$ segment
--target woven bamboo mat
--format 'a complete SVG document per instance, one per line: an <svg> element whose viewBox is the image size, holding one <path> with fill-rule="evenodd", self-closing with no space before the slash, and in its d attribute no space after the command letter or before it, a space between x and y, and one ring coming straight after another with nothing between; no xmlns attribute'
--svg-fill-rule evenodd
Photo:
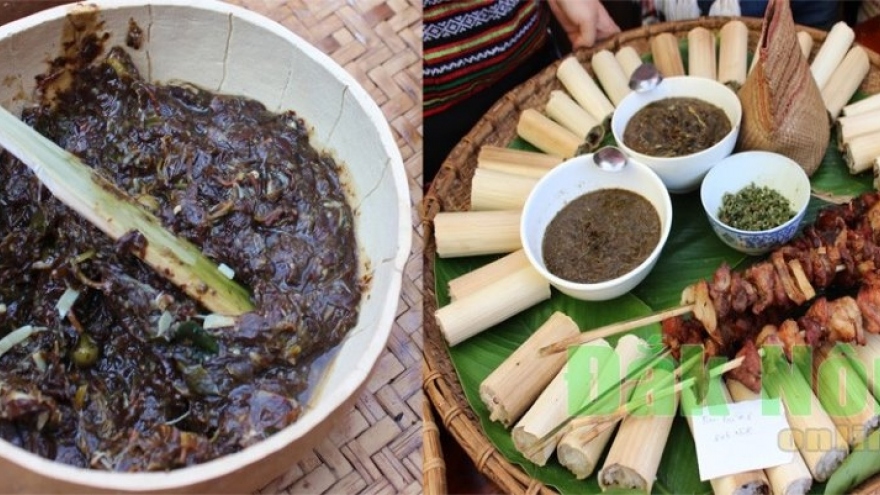
<svg viewBox="0 0 880 495"><path fill-rule="evenodd" d="M260 493L422 493L422 414L423 398L421 390L422 336L422 235L415 213L412 252L404 274L403 290L394 327L388 345L356 405L323 442L278 479L267 481ZM327 54L351 73L379 105L389 122L405 162L413 204L420 204L422 195L421 60L421 3L414 0L359 0L355 2L340 0L305 1L257 0L229 0L277 21Z"/></svg>
<svg viewBox="0 0 880 495"><path fill-rule="evenodd" d="M421 210L425 223L424 335L425 373L423 380L427 397L437 411L438 418L473 461L479 470L507 493L554 493L551 489L528 475L521 469L507 460L487 439L475 414L468 403L449 357L446 344L435 320L429 316L437 309L434 289L433 256L436 249L432 220L439 211L466 211L470 206L470 190L480 148L485 145L506 146L515 138L518 118L523 109L543 107L553 90L562 88L555 75L559 61L513 90L496 103L452 151L425 195ZM730 18L714 17L674 23L657 24L624 32L590 50L576 51L577 59L590 71L590 58L597 50L606 49L615 52L624 46L632 46L639 53L650 53L650 37L660 33L671 33L683 39L692 28L699 26L718 31ZM870 52L871 70L859 89L870 94L880 92L880 55ZM761 30L761 19L744 19L749 29L749 50L754 52ZM812 58L828 33L811 28L800 27L814 38ZM880 475L861 486L860 493L880 493Z"/></svg>

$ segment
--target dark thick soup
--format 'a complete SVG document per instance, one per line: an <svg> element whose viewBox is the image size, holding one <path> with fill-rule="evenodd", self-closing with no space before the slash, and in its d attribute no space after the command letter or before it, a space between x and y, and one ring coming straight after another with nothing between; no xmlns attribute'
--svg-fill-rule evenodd
<svg viewBox="0 0 880 495"><path fill-rule="evenodd" d="M300 415L312 362L339 342L356 323L363 289L353 219L335 160L310 146L308 126L292 112L272 113L255 100L215 94L190 86L157 85L142 78L125 51L115 47L105 60L77 71L70 87L52 101L24 111L24 120L124 189L159 218L167 229L199 246L207 256L234 269L234 277L251 290L256 310L242 316L234 328L210 328L203 309L130 253L137 241L115 243L47 192L26 166L6 154L0 157L0 338L14 338L14 344L0 351L0 438L47 458L77 466L120 471L155 471L200 463L254 444L294 422Z"/></svg>
<svg viewBox="0 0 880 495"><path fill-rule="evenodd" d="M569 203L554 217L545 231L542 247L544 262L550 272L563 279L580 283L595 283L613 279L626 273L642 263L651 253L660 240L660 219L656 210L650 202L639 194L621 189L603 189L582 195Z"/></svg>
<svg viewBox="0 0 880 495"><path fill-rule="evenodd" d="M731 129L730 120L722 109L701 99L682 97L671 97L653 102L636 112L627 124L623 137L624 144L643 154L658 157L671 157L687 155L709 148L720 141Z"/></svg>

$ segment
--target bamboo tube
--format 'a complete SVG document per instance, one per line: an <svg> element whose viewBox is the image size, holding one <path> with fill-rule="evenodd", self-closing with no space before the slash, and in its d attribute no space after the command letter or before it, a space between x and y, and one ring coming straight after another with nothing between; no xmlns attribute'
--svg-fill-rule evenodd
<svg viewBox="0 0 880 495"><path fill-rule="evenodd" d="M874 132L880 131L880 108L875 110L855 115L839 117L837 121L837 135L840 148L843 149L845 144L852 140L855 137Z"/></svg>
<svg viewBox="0 0 880 495"><path fill-rule="evenodd" d="M880 396L880 384L875 381L880 371L878 367L880 364L880 335L865 332L865 344L861 345L853 346L855 354L863 365L866 372L865 379L867 385L869 389L875 397ZM880 166L875 160L876 166Z"/></svg>
<svg viewBox="0 0 880 495"><path fill-rule="evenodd" d="M609 50L604 49L595 53L590 61L594 72L602 87L609 98L614 105L618 105L625 96L631 92L629 85L629 78L616 58Z"/></svg>
<svg viewBox="0 0 880 495"><path fill-rule="evenodd" d="M519 136L543 152L563 158L570 158L575 155L583 140L564 127L551 120L540 112L534 109L527 109L521 112L516 131Z"/></svg>
<svg viewBox="0 0 880 495"><path fill-rule="evenodd" d="M762 469L757 469L715 478L709 480L715 495L731 495L764 494L769 493L770 483ZM709 385L710 389L706 396L706 404L699 404L694 389L687 389L682 391L681 403L689 428L693 434L693 417L697 409L705 405L714 405L733 402L728 389L720 377L710 378Z"/></svg>
<svg viewBox="0 0 880 495"><path fill-rule="evenodd" d="M435 312L435 319L448 344L453 346L550 297L550 286L546 279L531 266L527 266L473 293L467 297L450 303Z"/></svg>
<svg viewBox="0 0 880 495"><path fill-rule="evenodd" d="M843 108L852 97L870 70L870 63L868 55L861 46L853 46L832 74L826 84L821 90L822 97L826 107L832 119L836 119Z"/></svg>
<svg viewBox="0 0 880 495"><path fill-rule="evenodd" d="M557 447L557 457L560 463L572 472L579 479L583 479L591 475L598 463L603 452L613 433L616 423L597 435L592 425L581 425L579 418L572 421L569 429L561 438ZM615 377L624 377L632 364L646 357L647 342L631 333L620 337L614 351L620 366L614 367L609 366L604 371L599 383L608 383L620 381ZM629 400L630 393L623 393L616 397L618 404L614 404L615 408Z"/></svg>
<svg viewBox="0 0 880 495"><path fill-rule="evenodd" d="M623 46L615 53L615 57L623 70L628 80L632 75L632 74L643 62L638 52L631 46Z"/></svg>
<svg viewBox="0 0 880 495"><path fill-rule="evenodd" d="M707 29L702 27L695 27L688 32L688 75L696 77L701 77L715 80L717 75L716 66L716 60L715 37L713 33Z"/></svg>
<svg viewBox="0 0 880 495"><path fill-rule="evenodd" d="M471 190L471 211L501 210L521 210L529 194L539 180L537 178L482 168L477 168L472 179Z"/></svg>
<svg viewBox="0 0 880 495"><path fill-rule="evenodd" d="M845 106L842 111L842 114L846 116L852 116L877 110L880 110L880 92Z"/></svg>
<svg viewBox="0 0 880 495"><path fill-rule="evenodd" d="M844 354L838 349L831 346L824 346L817 349L813 360L814 388L822 406L828 413L842 435L852 447L860 443L871 433L880 427L880 406L871 394L865 382L856 372ZM859 405L863 406L855 410Z"/></svg>
<svg viewBox="0 0 880 495"><path fill-rule="evenodd" d="M824 87L837 67L841 62L855 39L855 33L845 22L841 21L834 25L828 34L810 66L810 69L816 83L820 90Z"/></svg>
<svg viewBox="0 0 880 495"><path fill-rule="evenodd" d="M434 230L437 254L441 257L460 257L504 253L508 253L521 249L520 228L521 211L511 210L512 211L456 212L441 212L436 215L434 221Z"/></svg>
<svg viewBox="0 0 880 495"><path fill-rule="evenodd" d="M611 349L606 340L598 340L577 348L573 356L556 375L513 429L512 437L515 448L531 461L540 466L545 465L555 449L562 432L559 432L546 440L541 440L555 428L566 420L570 413L569 398L578 393L573 393L572 386L582 387L582 391L589 390L597 380L583 381L572 380L567 374L570 364L580 358L577 353L590 359L599 358L596 367L600 370L604 362L601 357L607 358L608 354L595 352L596 347Z"/></svg>
<svg viewBox="0 0 880 495"><path fill-rule="evenodd" d="M802 54L808 62L810 57L814 41L811 35L804 31L797 31L797 40L801 49Z"/></svg>
<svg viewBox="0 0 880 495"><path fill-rule="evenodd" d="M474 292L503 278L508 274L528 266L529 261L522 248L492 262L449 281L448 286L448 292L451 300L455 301L468 296Z"/></svg>
<svg viewBox="0 0 880 495"><path fill-rule="evenodd" d="M650 493L675 416L674 412L670 414L643 415L631 414L623 420L605 460L604 464L598 475L599 484L603 491L616 488L628 488ZM632 395L638 397L645 382L641 381ZM678 393L672 396L676 408L678 403Z"/></svg>
<svg viewBox="0 0 880 495"><path fill-rule="evenodd" d="M851 174L857 174L865 171L871 168L874 159L880 156L880 132L873 132L852 138L844 147L844 157Z"/></svg>
<svg viewBox="0 0 880 495"><path fill-rule="evenodd" d="M551 118L557 122L577 136L582 136L584 140L596 126L600 125L600 122L563 91L559 90L552 90L545 108L545 113Z"/></svg>
<svg viewBox="0 0 880 495"><path fill-rule="evenodd" d="M669 77L685 75L685 72L677 39L672 33L660 33L650 38L650 46L655 66L664 77Z"/></svg>
<svg viewBox="0 0 880 495"><path fill-rule="evenodd" d="M729 84L738 89L744 83L747 75L748 37L748 28L742 21L733 20L724 24L720 31L718 70L718 81L724 84Z"/></svg>
<svg viewBox="0 0 880 495"><path fill-rule="evenodd" d="M812 485L812 476L801 454L795 450L789 463L764 469L770 484L772 493L778 495L802 495L808 493ZM760 399L760 394L752 391L736 379L728 379L726 383L732 399L737 402ZM793 445L789 430L787 440L782 440L788 445Z"/></svg>
<svg viewBox="0 0 880 495"><path fill-rule="evenodd" d="M880 156L874 160L872 168L874 178L873 182L873 186L875 190L880 190Z"/></svg>
<svg viewBox="0 0 880 495"><path fill-rule="evenodd" d="M566 363L568 357L564 354L553 356L542 356L538 351L545 341L579 333L578 325L569 317L557 311L505 360L480 384L479 391L480 397L490 413L490 420L499 422L506 427L510 427L526 412Z"/></svg>
<svg viewBox="0 0 880 495"><path fill-rule="evenodd" d="M785 408L785 412L792 436L814 480L824 483L849 454L849 445L825 410L805 377L795 368L790 366L781 353L781 349L772 349L779 352L774 362L763 359L762 379L763 385L770 397L780 398Z"/></svg>
<svg viewBox="0 0 880 495"><path fill-rule="evenodd" d="M589 74L574 56L569 56L558 65L557 72L557 77L566 89L579 104L599 121L603 122L614 112L614 107L610 101Z"/></svg>
<svg viewBox="0 0 880 495"><path fill-rule="evenodd" d="M480 149L477 159L477 167L531 177L540 178L553 168L562 162L562 158L542 153L488 145L484 145Z"/></svg>

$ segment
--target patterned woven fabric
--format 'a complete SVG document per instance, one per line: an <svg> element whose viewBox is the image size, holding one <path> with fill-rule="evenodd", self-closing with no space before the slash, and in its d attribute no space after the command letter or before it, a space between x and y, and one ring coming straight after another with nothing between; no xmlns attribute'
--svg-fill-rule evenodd
<svg viewBox="0 0 880 495"><path fill-rule="evenodd" d="M424 105L425 115L432 115L460 102L472 94L492 85L509 73L543 45L549 21L549 10L537 0L425 0L423 14L424 63L423 67Z"/></svg>

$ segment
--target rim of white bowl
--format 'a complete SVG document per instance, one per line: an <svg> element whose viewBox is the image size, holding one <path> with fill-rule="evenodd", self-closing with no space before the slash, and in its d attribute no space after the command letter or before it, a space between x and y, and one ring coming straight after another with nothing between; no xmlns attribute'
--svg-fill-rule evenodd
<svg viewBox="0 0 880 495"><path fill-rule="evenodd" d="M619 147L631 156L639 157L644 156L656 161L665 162L669 162L687 158L691 158L703 154L707 154L716 148L722 146L723 142L736 132L738 132L742 122L742 106L741 103L737 106L737 111L739 118L736 122L731 121L731 130L710 147L689 154L670 157L664 157L651 155L637 151L628 146L623 140L623 133L627 127L625 125L621 128L619 137L614 124L616 113L612 113L612 121L610 125L612 134ZM693 76L684 75L664 78L661 84L665 81L683 80L694 81L718 87L718 89L726 92L739 102L739 98L735 92L726 85L714 80ZM638 108L634 114L649 104L664 98L659 98L651 101ZM718 106L716 102L708 101L714 105Z"/></svg>
<svg viewBox="0 0 880 495"><path fill-rule="evenodd" d="M663 206L668 211L667 220L661 232L661 236L657 244L645 260L635 267L619 277L596 283L579 283L558 277L549 271L542 260L538 260L535 253L529 248L529 243L522 242L525 253L531 264L543 276L553 284L560 285L573 290L603 290L611 288L626 280L634 277L636 273L657 259L664 248L671 230L673 212L670 193L657 173L648 166L629 157L627 166L636 166L663 194ZM537 191L540 186L550 180L555 170L557 174L563 171L562 167L572 167L587 161L587 166L593 166L592 153L577 156L567 160L550 171L537 182L532 191ZM521 234L523 238L527 235L525 226L526 216L525 212L532 211L535 194L530 193L523 207L523 214L520 225ZM540 233L542 239L547 226ZM595 189L582 193L586 194L600 189ZM635 189L628 189L633 192L639 194ZM662 217L662 213L658 211L658 216Z"/></svg>
<svg viewBox="0 0 880 495"><path fill-rule="evenodd" d="M399 296L384 306L376 326L382 330L379 338L371 339L355 369L317 408L307 410L296 422L266 439L235 453L196 465L163 472L120 473L74 467L39 456L0 439L0 457L42 476L75 485L114 490L137 491L166 491L207 482L242 469L279 451L323 422L356 392L365 382L386 345L392 329L402 284L403 270L411 249L410 196L402 158L384 114L362 86L346 71L327 55L279 23L250 10L216 0L90 0L86 5L98 7L99 11L143 6L145 5L186 7L231 15L260 26L275 35L287 41L323 67L346 85L350 94L378 127L383 149L388 153L390 170L398 196L398 221L401 226L397 236L399 249L393 261L394 275L389 285L391 293ZM47 21L59 19L84 5L80 3L57 6L0 26L0 39L24 31Z"/></svg>

